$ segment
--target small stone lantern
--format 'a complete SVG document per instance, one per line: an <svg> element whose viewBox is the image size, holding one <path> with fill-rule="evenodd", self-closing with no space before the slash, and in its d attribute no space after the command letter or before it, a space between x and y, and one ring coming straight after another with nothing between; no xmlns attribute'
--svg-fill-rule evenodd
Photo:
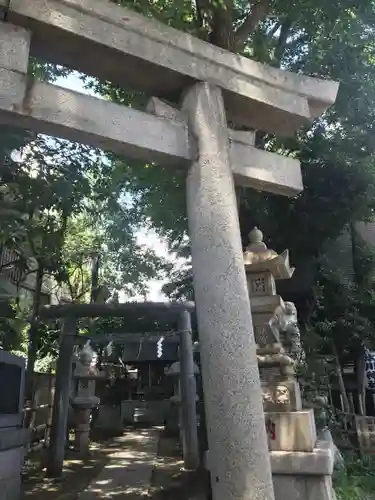
<svg viewBox="0 0 375 500"><path fill-rule="evenodd" d="M77 364L74 373L74 380L78 381L77 390L72 400L72 406L75 412L75 449L82 455L88 454L89 450L90 418L92 410L99 405L100 399L95 396L95 380L103 377L96 367L97 355L87 344L80 352Z"/></svg>
<svg viewBox="0 0 375 500"><path fill-rule="evenodd" d="M263 234L258 228L254 228L249 235L249 243L244 253L244 261L250 299L260 375L269 444L270 449L276 451L312 451L316 442L316 431L313 411L303 410L299 384L295 378L296 351L301 351L298 326L295 321L296 313L294 304L284 302L281 296L277 294L275 280L290 279L295 269L289 265L289 253L287 249L280 255L269 249L263 241Z"/></svg>

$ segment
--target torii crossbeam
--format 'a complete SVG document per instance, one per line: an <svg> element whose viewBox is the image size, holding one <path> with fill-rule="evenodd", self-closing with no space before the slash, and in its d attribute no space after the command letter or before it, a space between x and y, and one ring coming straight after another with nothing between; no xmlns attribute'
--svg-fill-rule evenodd
<svg viewBox="0 0 375 500"><path fill-rule="evenodd" d="M187 207L205 395L211 474L214 500L270 500L274 498L250 308L242 254L234 182L291 197L302 190L300 167L296 160L265 152L254 147L253 136L228 130L227 122L281 135L292 135L299 127L310 123L335 102L338 84L271 68L228 52L104 0L0 0L7 21L0 24L0 121L89 144L147 161L176 164L186 169ZM32 80L26 74L30 54L80 71L169 101L173 106L154 100L147 114Z"/></svg>

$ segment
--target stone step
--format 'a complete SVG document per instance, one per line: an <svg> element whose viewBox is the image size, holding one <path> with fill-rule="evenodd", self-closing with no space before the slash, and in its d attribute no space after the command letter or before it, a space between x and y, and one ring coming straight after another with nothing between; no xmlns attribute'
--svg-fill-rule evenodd
<svg viewBox="0 0 375 500"><path fill-rule="evenodd" d="M334 445L332 439L325 439L318 439L314 450L311 452L284 451L271 451L270 454L271 467L273 476L303 476L307 477L312 476L332 476L334 467ZM210 454L208 449L204 454L203 461L203 465L206 470L210 470Z"/></svg>
<svg viewBox="0 0 375 500"><path fill-rule="evenodd" d="M331 476L292 476L274 475L273 480L275 495L275 500L336 500L336 496L333 488Z"/></svg>

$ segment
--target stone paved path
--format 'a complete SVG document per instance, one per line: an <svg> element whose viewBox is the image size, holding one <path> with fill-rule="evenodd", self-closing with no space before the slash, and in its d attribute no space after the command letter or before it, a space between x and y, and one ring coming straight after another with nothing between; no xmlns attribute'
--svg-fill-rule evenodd
<svg viewBox="0 0 375 500"><path fill-rule="evenodd" d="M125 500L140 500L147 497L154 464L156 463L160 431L157 429L132 429L131 431L125 432L123 436L116 438L117 450L110 454L108 463L102 470L96 478L79 496L79 500L100 500L104 499ZM117 449L121 446L121 450Z"/></svg>

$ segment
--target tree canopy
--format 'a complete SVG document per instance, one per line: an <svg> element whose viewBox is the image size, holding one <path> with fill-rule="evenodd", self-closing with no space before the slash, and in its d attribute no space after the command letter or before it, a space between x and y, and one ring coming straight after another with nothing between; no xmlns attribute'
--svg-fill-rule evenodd
<svg viewBox="0 0 375 500"><path fill-rule="evenodd" d="M19 349L27 344L27 333L32 341L29 346L29 367L34 365L37 357L44 356L52 347L56 350L57 331L55 327L49 329L39 321L38 314L41 305L48 299L57 302L62 300L89 301L92 290L92 258L94 254L101 255L101 265L98 286L106 286L110 294L120 290L130 295L145 292L150 279L168 269L167 264L150 249L139 244L135 235L139 225L122 194L121 186L116 183L111 162L99 151L77 144L38 135L24 145L22 149L8 153L1 169L0 188L0 247L13 257L1 262L0 271L18 270L15 286L33 290L28 300L24 301L21 293L15 303L15 318L5 319L2 323L2 342L5 348Z"/></svg>
<svg viewBox="0 0 375 500"><path fill-rule="evenodd" d="M243 243L247 244L247 235L255 225L262 229L270 246L279 252L289 247L293 266L321 258L328 242L337 238L347 224L373 218L375 194L375 144L373 137L375 106L375 74L374 43L375 1L354 2L349 0L333 2L305 0L294 1L276 0L240 1L180 0L156 2L122 1L118 2L226 49L267 64L307 75L340 81L340 88L336 103L309 128L300 130L294 137L284 140L257 132L257 145L281 154L292 155L300 160L305 191L292 199L244 189L237 190L240 223ZM308 330L314 330L324 345L341 346L341 351L350 350L355 343L373 341L373 281L348 283L329 270L329 264L318 266L315 289L316 305ZM140 216L150 220L152 225L169 240L172 249L182 256L189 257L185 206L184 173L153 165L147 165L116 159L117 168L126 180L127 190L134 196ZM108 82L90 82L96 92L115 101L142 106L143 98ZM189 265L170 274L172 283L163 290L174 298L192 296L191 271Z"/></svg>
<svg viewBox="0 0 375 500"><path fill-rule="evenodd" d="M123 5L226 49L267 64L317 77L330 78L340 82L340 89L336 104L309 129L301 130L295 137L284 140L260 133L256 134L258 145L287 155L291 154L301 160L305 189L303 193L292 200L247 189L237 190L241 229L245 244L248 233L254 225L260 226L272 246L277 250L289 247L294 264L318 255L328 239L336 237L348 222L372 217L375 188L374 175L374 143L372 139L375 105L375 75L373 34L375 14L375 3L370 0L359 2L340 0L333 4L320 0L302 0L290 2L279 0L234 1L230 0L164 0L156 2L133 0L116 0L118 4ZM116 158L110 158L112 168L107 178L117 181L117 189L127 193L132 202L131 212L138 220L147 221L161 234L167 237L173 250L188 254L189 250L185 237L187 229L183 172L173 171L169 168ZM124 104L142 108L147 97L109 82L98 81L82 75L85 84L103 97ZM33 61L30 69L40 77L50 79L67 74L66 69Z"/></svg>
<svg viewBox="0 0 375 500"><path fill-rule="evenodd" d="M374 42L375 1L369 1L283 0L161 0L154 2L135 0L118 0L117 2L216 45L273 66L322 78L330 78L341 82L337 103L308 129L302 129L291 139L282 139L257 132L257 146L288 155L292 155L301 161L305 191L292 200L247 189L237 189L240 223L244 244L254 224L262 229L271 247L279 251L289 247L294 265L320 255L327 241L336 238L348 222L373 217L375 186L373 125L375 114L375 75ZM41 256L44 268L66 287L77 288L80 279L81 294L88 277L82 269L90 254L99 249L106 257L103 267L103 279L117 289L136 282L142 290L150 277L166 269L152 252L139 247L134 236L134 228L141 223L148 224L168 239L171 249L184 256L189 257L185 205L184 172L116 157L63 141L47 141L43 138L10 133L0 144L0 154L8 156L3 168L2 189L11 190L16 203L21 204L21 213L34 214L11 225L2 219L2 244L24 249L32 244L33 254ZM144 106L147 96L81 75L85 85L106 99L136 107ZM33 60L29 69L40 78L50 80L68 74L69 70ZM37 161L38 176L30 177L20 162L9 161L9 152L32 140L23 164ZM178 279L187 272L176 270L170 277ZM3 207L7 202L2 195Z"/></svg>
<svg viewBox="0 0 375 500"><path fill-rule="evenodd" d="M375 108L373 27L375 8L373 1L357 2L342 0L333 4L321 1L308 1L260 0L253 2L222 2L174 0L162 2L119 2L218 45L265 63L309 75L339 80L340 90L336 104L309 130L302 130L293 138L282 141L259 133L257 139L259 145L286 154L292 154L301 160L305 191L292 200L243 189L238 191L241 228L245 239L252 226L257 224L278 250L289 246L294 261L317 255L327 239L336 237L348 221L372 216L374 193L374 171L373 164L374 144L372 132ZM126 162L120 159L118 167L128 179L127 190L133 194L143 215L149 218L158 230L169 236L171 244L179 244L186 225L183 173L173 172L169 169ZM123 103L134 102L135 95L108 82L90 82L96 91L107 98Z"/></svg>
<svg viewBox="0 0 375 500"><path fill-rule="evenodd" d="M282 0L234 1L176 0L154 2L124 1L118 2L217 45L267 64L317 77L334 79L341 83L336 104L308 129L302 130L292 138L284 140L260 133L256 134L258 146L296 157L301 161L305 189L303 193L292 200L247 189L237 190L241 230L245 244L249 230L255 225L261 227L271 246L277 250L290 248L292 261L297 265L307 259L316 258L321 252L327 240L336 238L348 222L372 218L375 196L373 123L375 108L375 94L374 33L375 5L374 1L355 2L347 0L333 2L304 0L289 2ZM160 233L167 236L173 249L189 253L186 243L182 243L187 227L185 208L184 173L172 171L168 168L141 164L117 159L117 167L126 180L126 190L135 197L139 214L148 219ZM89 83L100 95L118 102L142 105L141 97L108 82Z"/></svg>

